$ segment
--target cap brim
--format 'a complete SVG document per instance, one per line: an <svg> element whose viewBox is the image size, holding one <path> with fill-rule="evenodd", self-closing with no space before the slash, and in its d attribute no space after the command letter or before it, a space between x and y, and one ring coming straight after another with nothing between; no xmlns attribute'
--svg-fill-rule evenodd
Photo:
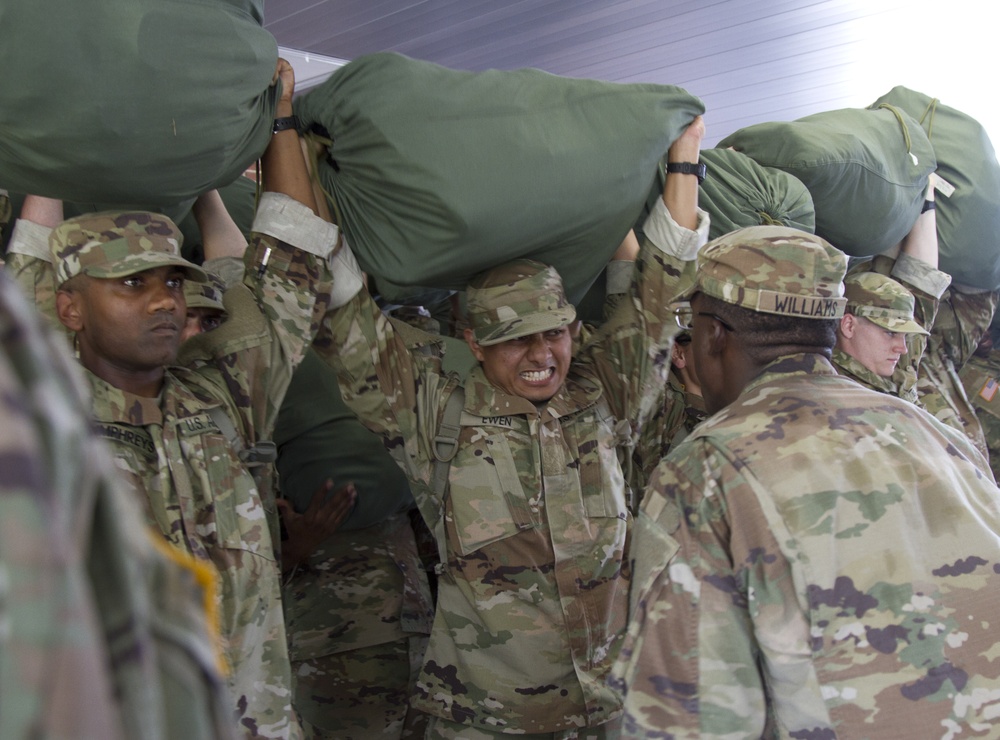
<svg viewBox="0 0 1000 740"><path fill-rule="evenodd" d="M574 306L569 306L560 309L532 314L496 324L474 333L477 343L482 346L490 346L514 339L567 326L575 320L576 312Z"/></svg>
<svg viewBox="0 0 1000 740"><path fill-rule="evenodd" d="M881 317L875 317L865 316L868 320L884 329L897 333L929 335L929 332L914 320L902 319L896 319Z"/></svg>
<svg viewBox="0 0 1000 740"><path fill-rule="evenodd" d="M87 267L83 269L82 273L95 278L121 278L154 268L174 266L185 270L187 279L201 284L209 281L208 275L198 266L181 257L160 252L151 251L140 254L131 255L110 265Z"/></svg>

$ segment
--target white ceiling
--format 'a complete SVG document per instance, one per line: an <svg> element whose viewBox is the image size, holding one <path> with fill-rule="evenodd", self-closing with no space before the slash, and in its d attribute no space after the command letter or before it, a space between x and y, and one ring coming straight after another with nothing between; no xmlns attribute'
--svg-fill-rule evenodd
<svg viewBox="0 0 1000 740"><path fill-rule="evenodd" d="M996 0L824 0L361 0L265 0L265 23L296 68L300 89L321 79L343 61L374 51L391 50L458 69L537 67L555 74L628 82L639 81L679 85L706 102L707 147L741 127L762 121L789 120L820 111L865 106L898 83L928 94L979 119L998 141L1000 126L996 90Z"/></svg>

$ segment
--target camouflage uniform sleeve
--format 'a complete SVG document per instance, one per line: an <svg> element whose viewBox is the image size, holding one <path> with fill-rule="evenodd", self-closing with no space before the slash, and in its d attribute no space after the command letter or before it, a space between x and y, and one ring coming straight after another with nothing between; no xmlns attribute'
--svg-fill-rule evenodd
<svg viewBox="0 0 1000 740"><path fill-rule="evenodd" d="M182 365L208 359L228 377L227 386L232 394L237 387L246 395L236 400L246 428L258 435L269 434L295 367L301 362L327 311L332 284L329 260L338 239L338 228L314 215L311 210L289 197L274 193L264 193L245 257L243 283L230 288L225 295L225 304L230 318L217 329L189 340L180 359Z"/></svg>
<svg viewBox="0 0 1000 740"><path fill-rule="evenodd" d="M998 292L953 285L944 296L932 329L931 345L947 356L958 370L962 368L974 352L984 332L989 328L1000 297Z"/></svg>
<svg viewBox="0 0 1000 740"><path fill-rule="evenodd" d="M613 260L608 263L606 270L606 291L605 298L602 308L602 318L605 322L612 316L616 308L627 296L632 282L632 278L635 267L635 261L619 260Z"/></svg>
<svg viewBox="0 0 1000 740"><path fill-rule="evenodd" d="M658 200L644 227L644 235L628 296L622 299L612 315L581 349L579 359L590 366L602 381L610 408L618 418L631 420L636 430L648 420L660 402L670 365L670 350L673 338L680 330L673 318L670 304L693 284L698 249L706 242L709 224L708 214L699 210L698 228L694 231L680 227L673 221L662 200Z"/></svg>
<svg viewBox="0 0 1000 740"><path fill-rule="evenodd" d="M775 734L765 694L776 696L777 714L795 726L781 726L781 735L822 726L827 715L811 663L808 621L793 582L791 568L759 508L752 485L724 455L703 438L687 442L655 470L635 526L632 545L633 573L628 634L613 674L618 689L626 692L622 736L630 738L663 737L686 738L735 736L760 737Z"/></svg>
<svg viewBox="0 0 1000 740"><path fill-rule="evenodd" d="M318 355L336 370L344 402L370 430L381 436L386 447L398 461L403 450L408 463L407 474L412 479L429 480L429 451L417 449L427 439L433 439L434 433L422 434L418 424L436 424L441 385L434 380L441 377L440 343L439 338L411 327L401 327L384 315L365 289L356 292L347 303L331 312L324 328L313 343ZM416 352L424 354L419 364L415 357Z"/></svg>
<svg viewBox="0 0 1000 740"><path fill-rule="evenodd" d="M54 327L60 326L56 313L55 302L55 277L48 242L50 228L19 218L15 224L8 247L5 271L21 287L22 291L38 308Z"/></svg>
<svg viewBox="0 0 1000 740"><path fill-rule="evenodd" d="M240 258L232 256L224 256L206 260L202 266L205 270L219 277L225 285L226 289L242 283L245 275L244 260Z"/></svg>

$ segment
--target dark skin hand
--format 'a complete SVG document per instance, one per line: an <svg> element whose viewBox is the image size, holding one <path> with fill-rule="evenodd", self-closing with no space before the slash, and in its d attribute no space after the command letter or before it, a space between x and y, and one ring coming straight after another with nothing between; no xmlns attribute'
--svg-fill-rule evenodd
<svg viewBox="0 0 1000 740"><path fill-rule="evenodd" d="M288 536L282 543L281 553L282 571L287 572L307 561L316 551L324 540L335 532L347 517L353 507L358 494L353 483L346 484L330 495L333 490L333 480L328 480L315 492L306 511L301 514L296 512L289 501L280 498L276 500L276 505Z"/></svg>

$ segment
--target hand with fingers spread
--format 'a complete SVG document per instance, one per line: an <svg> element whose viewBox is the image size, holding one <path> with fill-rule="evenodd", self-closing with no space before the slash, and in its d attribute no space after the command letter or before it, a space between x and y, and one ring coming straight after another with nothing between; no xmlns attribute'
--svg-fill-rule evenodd
<svg viewBox="0 0 1000 740"><path fill-rule="evenodd" d="M333 492L333 480L327 479L314 494L306 511L301 514L296 512L290 502L284 499L277 499L276 504L288 538L282 542L282 570L286 572L303 563L316 551L324 540L336 531L353 509L358 494L353 483L346 484Z"/></svg>

